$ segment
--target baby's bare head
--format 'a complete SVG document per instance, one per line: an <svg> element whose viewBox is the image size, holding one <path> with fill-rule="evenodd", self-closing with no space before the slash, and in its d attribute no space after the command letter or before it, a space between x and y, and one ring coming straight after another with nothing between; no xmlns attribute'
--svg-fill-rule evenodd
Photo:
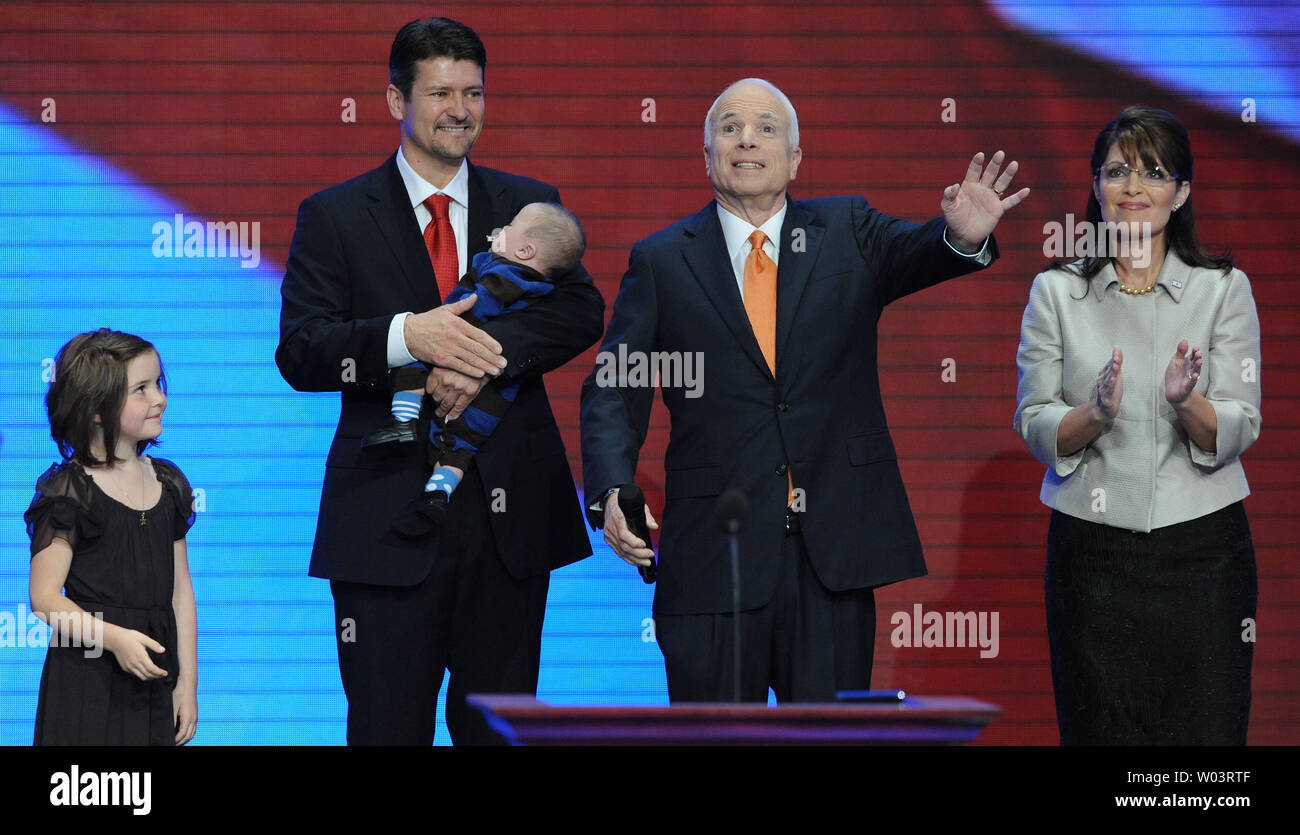
<svg viewBox="0 0 1300 835"><path fill-rule="evenodd" d="M557 203L530 203L519 211L508 226L501 229L493 241L492 251L510 260L525 264L547 276L569 271L577 266L586 248L585 234L580 222L574 214Z"/></svg>

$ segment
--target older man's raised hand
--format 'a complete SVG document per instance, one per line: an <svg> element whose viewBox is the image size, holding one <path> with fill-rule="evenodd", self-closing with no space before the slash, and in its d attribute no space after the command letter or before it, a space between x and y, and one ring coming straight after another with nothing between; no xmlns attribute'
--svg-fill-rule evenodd
<svg viewBox="0 0 1300 835"><path fill-rule="evenodd" d="M1005 212L1020 204L1031 192L1027 187L1008 195L1007 191L1018 169L1018 161L1012 161L1002 170L1005 153L999 149L985 168L983 152L977 153L970 162L964 180L945 189L941 201L941 209L947 225L949 242L960 251L976 252L992 232Z"/></svg>

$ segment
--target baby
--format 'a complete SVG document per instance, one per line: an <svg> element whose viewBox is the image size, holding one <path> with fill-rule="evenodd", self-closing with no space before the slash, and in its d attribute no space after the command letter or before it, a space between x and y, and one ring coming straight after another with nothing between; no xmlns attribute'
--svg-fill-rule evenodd
<svg viewBox="0 0 1300 835"><path fill-rule="evenodd" d="M475 294L476 302L462 317L472 325L523 309L552 290L551 276L574 269L585 251L585 233L576 216L556 203L532 203L521 209L508 226L501 229L492 242L491 251L474 256L470 269L443 303L450 304ZM438 458L421 496L409 503L394 524L399 533L415 538L430 534L445 518L447 504L477 451L495 429L518 393L518 382L499 384L495 380L488 382L460 417L441 426L431 420L429 436ZM417 440L415 427L421 412L429 366L418 362L395 369L390 422L363 440L362 447L368 449L395 443L412 443Z"/></svg>

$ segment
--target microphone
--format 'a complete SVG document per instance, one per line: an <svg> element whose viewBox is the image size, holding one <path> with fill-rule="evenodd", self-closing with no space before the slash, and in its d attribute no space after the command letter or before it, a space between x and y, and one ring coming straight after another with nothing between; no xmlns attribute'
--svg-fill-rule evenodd
<svg viewBox="0 0 1300 835"><path fill-rule="evenodd" d="M629 532L643 540L648 548L654 549L645 517L645 498L641 489L633 482L619 489L617 496L618 505L623 512ZM642 578L649 585L657 580L657 564L652 556L651 566L636 566Z"/></svg>
<svg viewBox="0 0 1300 835"><path fill-rule="evenodd" d="M743 492L732 487L723 493L716 504L715 521L718 526L727 536L730 554L732 580L733 616L733 701L737 703L741 702L741 657L740 594L739 551L738 534L749 510L749 504Z"/></svg>
<svg viewBox="0 0 1300 835"><path fill-rule="evenodd" d="M733 534L738 533L742 524L747 516L749 509L748 501L742 491L732 488L722 494L716 506L715 513L715 522L724 533Z"/></svg>

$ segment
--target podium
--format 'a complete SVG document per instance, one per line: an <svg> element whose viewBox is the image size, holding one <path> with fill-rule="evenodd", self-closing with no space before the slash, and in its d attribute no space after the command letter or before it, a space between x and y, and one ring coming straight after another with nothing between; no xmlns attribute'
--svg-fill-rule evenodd
<svg viewBox="0 0 1300 835"><path fill-rule="evenodd" d="M971 742L1001 711L1000 707L961 696L910 696L902 703L807 703L770 707L754 703L690 703L661 707L613 706L553 706L528 695L502 694L473 694L468 697L469 704L484 713L494 728L513 744L534 745L956 745Z"/></svg>

